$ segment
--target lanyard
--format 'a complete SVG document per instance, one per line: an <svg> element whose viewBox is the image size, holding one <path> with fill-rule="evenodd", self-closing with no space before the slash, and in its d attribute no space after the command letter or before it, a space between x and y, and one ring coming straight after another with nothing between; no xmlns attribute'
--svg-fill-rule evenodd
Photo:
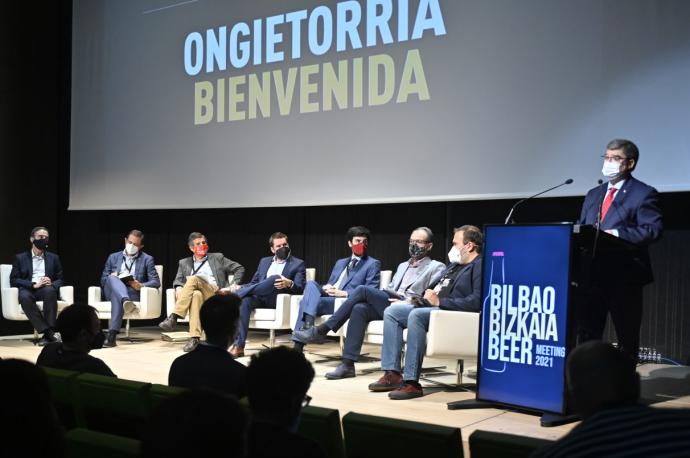
<svg viewBox="0 0 690 458"><path fill-rule="evenodd" d="M128 273L131 273L132 268L134 265L136 261L136 258L133 259L131 263L131 264L128 265L127 262L126 257L123 256L123 262L126 269Z"/></svg>
<svg viewBox="0 0 690 458"><path fill-rule="evenodd" d="M207 262L208 258L207 258L205 259L204 259L198 267L198 268L195 269L194 267L192 270L192 275L196 275L199 271L204 265Z"/></svg>

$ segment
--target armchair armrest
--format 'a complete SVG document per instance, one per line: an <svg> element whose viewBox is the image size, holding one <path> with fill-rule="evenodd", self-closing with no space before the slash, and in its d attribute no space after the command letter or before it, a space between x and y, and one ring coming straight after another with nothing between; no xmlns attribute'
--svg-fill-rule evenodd
<svg viewBox="0 0 690 458"><path fill-rule="evenodd" d="M138 314L140 318L149 317L154 318L160 316L161 308L161 294L157 288L145 287L141 287L140 294L139 307ZM136 311L133 315L137 315Z"/></svg>
<svg viewBox="0 0 690 458"><path fill-rule="evenodd" d="M87 303L90 304L94 304L98 302L101 302L101 288L97 286L92 286L88 288L87 299Z"/></svg>
<svg viewBox="0 0 690 458"><path fill-rule="evenodd" d="M475 358L478 352L479 336L479 313L458 311L436 310L431 313L429 327L427 335L427 356L450 356L458 358Z"/></svg>
<svg viewBox="0 0 690 458"><path fill-rule="evenodd" d="M291 295L287 294L278 294L276 298L276 309L275 322L278 329L286 328L290 326L291 316Z"/></svg>
<svg viewBox="0 0 690 458"><path fill-rule="evenodd" d="M60 298L69 305L73 304L74 302L74 287L72 286L63 286L59 288Z"/></svg>

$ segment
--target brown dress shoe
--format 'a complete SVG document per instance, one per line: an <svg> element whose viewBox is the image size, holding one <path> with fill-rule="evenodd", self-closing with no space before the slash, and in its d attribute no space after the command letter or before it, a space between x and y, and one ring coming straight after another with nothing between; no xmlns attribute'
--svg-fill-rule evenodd
<svg viewBox="0 0 690 458"><path fill-rule="evenodd" d="M382 392L391 391L399 387L403 384L403 379L401 374L397 372L388 370L384 374L378 381L377 381L368 385L369 391L378 392Z"/></svg>
<svg viewBox="0 0 690 458"><path fill-rule="evenodd" d="M404 400L411 399L423 396L423 391L421 385L415 382L405 382L402 386L395 390L389 393L389 398L395 400Z"/></svg>
<svg viewBox="0 0 690 458"><path fill-rule="evenodd" d="M239 358L244 356L244 347L240 347L238 346L232 345L229 351L231 355L235 358Z"/></svg>
<svg viewBox="0 0 690 458"><path fill-rule="evenodd" d="M191 337L188 342L187 342L183 348L184 353L185 352L190 352L196 349L196 348L199 344L200 340L200 337Z"/></svg>

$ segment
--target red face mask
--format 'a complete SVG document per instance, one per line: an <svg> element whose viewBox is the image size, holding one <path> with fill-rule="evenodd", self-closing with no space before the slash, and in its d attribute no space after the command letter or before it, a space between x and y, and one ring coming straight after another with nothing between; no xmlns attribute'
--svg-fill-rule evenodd
<svg viewBox="0 0 690 458"><path fill-rule="evenodd" d="M365 242L358 244L353 244L352 247L352 251L355 256L361 257L365 255L368 247L368 244L365 240Z"/></svg>
<svg viewBox="0 0 690 458"><path fill-rule="evenodd" d="M208 245L204 244L200 245L195 245L194 248L194 252L198 257L202 257L206 255L208 251Z"/></svg>

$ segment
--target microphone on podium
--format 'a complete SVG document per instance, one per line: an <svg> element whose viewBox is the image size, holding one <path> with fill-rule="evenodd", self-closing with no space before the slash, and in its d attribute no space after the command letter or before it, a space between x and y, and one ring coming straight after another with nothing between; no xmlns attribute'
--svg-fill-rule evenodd
<svg viewBox="0 0 690 458"><path fill-rule="evenodd" d="M575 181L570 178L561 183L531 196L520 200L514 204L511 208L509 213L505 220L504 224L513 224L512 216L515 210L518 206L524 202L558 188L562 186L570 184Z"/></svg>

